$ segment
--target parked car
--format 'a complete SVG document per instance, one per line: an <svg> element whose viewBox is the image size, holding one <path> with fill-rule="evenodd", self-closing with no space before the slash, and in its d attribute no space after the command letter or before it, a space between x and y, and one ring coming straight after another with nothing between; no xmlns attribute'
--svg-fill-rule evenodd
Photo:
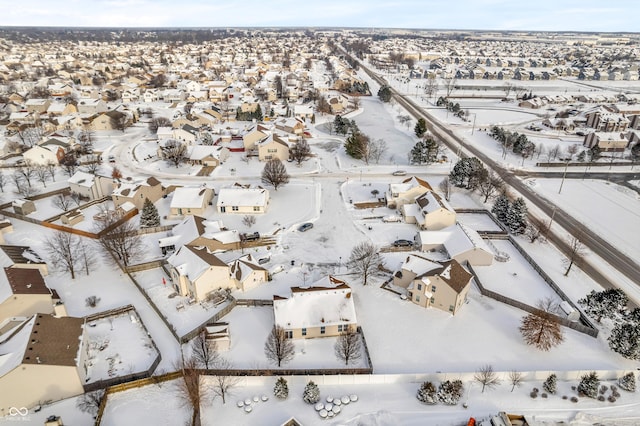
<svg viewBox="0 0 640 426"><path fill-rule="evenodd" d="M313 223L304 223L297 229L301 232L304 232L312 228L313 228Z"/></svg>
<svg viewBox="0 0 640 426"><path fill-rule="evenodd" d="M245 241L255 241L259 239L260 239L260 234L257 232L252 232L254 233L249 233L241 234L241 239Z"/></svg>
<svg viewBox="0 0 640 426"><path fill-rule="evenodd" d="M268 263L270 261L270 257L266 257L258 259L258 264L262 265L263 264Z"/></svg>
<svg viewBox="0 0 640 426"><path fill-rule="evenodd" d="M411 247L414 245L413 241L401 239L394 241L393 244L394 247Z"/></svg>
<svg viewBox="0 0 640 426"><path fill-rule="evenodd" d="M401 217L396 215L387 215L382 218L383 222L388 222L386 223L395 222L401 222Z"/></svg>
<svg viewBox="0 0 640 426"><path fill-rule="evenodd" d="M404 176L406 175L406 171L402 170L397 170L392 173L393 176Z"/></svg>

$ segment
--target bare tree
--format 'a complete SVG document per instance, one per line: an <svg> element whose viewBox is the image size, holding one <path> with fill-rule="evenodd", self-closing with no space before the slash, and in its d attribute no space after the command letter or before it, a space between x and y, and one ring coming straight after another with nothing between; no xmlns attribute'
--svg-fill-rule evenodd
<svg viewBox="0 0 640 426"><path fill-rule="evenodd" d="M86 168L87 171L92 174L96 174L99 169L102 162L101 157L97 155L91 154L86 156L86 160L82 163Z"/></svg>
<svg viewBox="0 0 640 426"><path fill-rule="evenodd" d="M53 266L70 273L72 279L75 279L75 275L77 267L77 263L81 255L80 237L70 233L61 231L54 231L53 235L45 239L44 245L50 254L50 260Z"/></svg>
<svg viewBox="0 0 640 426"><path fill-rule="evenodd" d="M543 351L547 351L551 348L560 344L564 339L563 333L561 327L554 314L557 310L557 304L551 299L548 298L538 302L537 306L538 310L534 313L530 313L523 318L519 329L526 344L533 346Z"/></svg>
<svg viewBox="0 0 640 426"><path fill-rule="evenodd" d="M217 349L217 344L208 340L207 337L207 333L205 329L202 329L191 342L191 350L192 356L199 368L209 369L213 367L220 357L219 353Z"/></svg>
<svg viewBox="0 0 640 426"><path fill-rule="evenodd" d="M387 150L387 142L382 139L376 139L369 142L369 153L371 158L377 165L381 158Z"/></svg>
<svg viewBox="0 0 640 426"><path fill-rule="evenodd" d="M138 258L143 254L144 246L141 238L137 233L137 227L130 221L125 221L120 223L122 216L112 211L102 211L101 220L96 221L97 232L100 236L99 243L105 250L113 255L126 266L130 266L131 262Z"/></svg>
<svg viewBox="0 0 640 426"><path fill-rule="evenodd" d="M161 151L163 159L171 163L177 167L183 162L187 159L187 146L180 141L174 139L170 139L165 142L164 146L161 146Z"/></svg>
<svg viewBox="0 0 640 426"><path fill-rule="evenodd" d="M245 215L242 220L242 222L247 228L251 228L256 222L256 217L252 215Z"/></svg>
<svg viewBox="0 0 640 426"><path fill-rule="evenodd" d="M456 88L457 78L453 77L449 77L444 79L444 85L446 92L446 96L444 97L448 98L454 90Z"/></svg>
<svg viewBox="0 0 640 426"><path fill-rule="evenodd" d="M25 161L22 165L17 168L16 172L20 174L24 179L28 186L31 187L31 181L36 174L36 165L30 161Z"/></svg>
<svg viewBox="0 0 640 426"><path fill-rule="evenodd" d="M542 241L545 239L547 234L549 230L549 224L542 220L531 215L527 221L527 225L525 230L525 234L529 240L530 243L533 243L539 239Z"/></svg>
<svg viewBox="0 0 640 426"><path fill-rule="evenodd" d="M438 84L436 80L436 75L434 74L430 74L427 79L427 82L424 89L425 90L425 94L430 97L436 93L437 91Z"/></svg>
<svg viewBox="0 0 640 426"><path fill-rule="evenodd" d="M363 281L363 285L367 285L369 277L382 267L384 266L384 261L380 255L376 246L370 242L364 241L365 242L358 243L352 250L347 264L351 267L353 273L362 276Z"/></svg>
<svg viewBox="0 0 640 426"><path fill-rule="evenodd" d="M158 128L161 127L170 127L172 124L170 119L165 117L156 117L151 119L149 122L148 127L152 134L157 134Z"/></svg>
<svg viewBox="0 0 640 426"><path fill-rule="evenodd" d="M55 176L56 164L50 161L48 161L44 166L49 174L50 177L52 181L55 181Z"/></svg>
<svg viewBox="0 0 640 426"><path fill-rule="evenodd" d="M265 343L264 350L267 359L275 363L280 367L283 362L286 363L292 360L295 354L295 347L293 341L287 337L285 330L280 326L274 325Z"/></svg>
<svg viewBox="0 0 640 426"><path fill-rule="evenodd" d="M52 204L56 207L60 209L60 210L67 211L70 209L72 201L74 201L69 197L68 197L63 194L57 194L52 200Z"/></svg>
<svg viewBox="0 0 640 426"><path fill-rule="evenodd" d="M484 196L484 202L486 203L490 197L491 198L497 195L502 191L504 187L504 183L500 177L493 172L489 172L488 174L482 177L478 186L478 192Z"/></svg>
<svg viewBox="0 0 640 426"><path fill-rule="evenodd" d="M110 120L111 127L114 129L121 130L123 133L131 124L129 118L129 116L125 113L117 111L113 111Z"/></svg>
<svg viewBox="0 0 640 426"><path fill-rule="evenodd" d="M276 191L279 187L284 185L288 183L290 178L285 166L279 159L275 158L270 160L266 163L264 168L262 172L261 179L263 183L272 185Z"/></svg>
<svg viewBox="0 0 640 426"><path fill-rule="evenodd" d="M302 139L293 146L291 150L291 158L299 165L307 158L311 155L311 151L308 142L304 139Z"/></svg>
<svg viewBox="0 0 640 426"><path fill-rule="evenodd" d="M95 264L95 257L94 253L93 246L84 239L80 238L79 246L81 266L84 268L86 275L89 275L90 273L91 266Z"/></svg>
<svg viewBox="0 0 640 426"><path fill-rule="evenodd" d="M221 397L224 405L226 402L226 397L234 387L238 385L240 378L237 376L228 375L227 372L233 368L233 364L228 359L220 357L214 364L214 368L217 372L212 377L211 388L211 392L215 398L217 396Z"/></svg>
<svg viewBox="0 0 640 426"><path fill-rule="evenodd" d="M512 392L517 387L518 387L522 386L524 379L522 372L517 371L512 369L509 373L509 381L512 386L511 391Z"/></svg>
<svg viewBox="0 0 640 426"><path fill-rule="evenodd" d="M76 173L78 165L76 157L74 151L70 151L64 154L63 160L60 160L60 164L66 174L70 177Z"/></svg>
<svg viewBox="0 0 640 426"><path fill-rule="evenodd" d="M338 359L345 362L345 365L348 365L350 361L358 361L362 356L362 342L359 334L352 330L339 336L334 346L334 351Z"/></svg>
<svg viewBox="0 0 640 426"><path fill-rule="evenodd" d="M7 175L2 172L0 172L0 191L3 192L4 192L4 188L7 183Z"/></svg>
<svg viewBox="0 0 640 426"><path fill-rule="evenodd" d="M200 376L197 370L196 361L192 358L187 358L179 361L175 368L183 373L180 378L176 380L175 384L177 393L177 397L183 407L190 408L192 412L190 426L195 426L199 424L200 409L203 393L200 384Z"/></svg>
<svg viewBox="0 0 640 426"><path fill-rule="evenodd" d="M585 247L580 240L580 235L573 236L569 235L567 240L568 248L567 258L563 261L566 266L564 276L568 276L573 265L581 262L584 257L586 253Z"/></svg>
<svg viewBox="0 0 640 426"><path fill-rule="evenodd" d="M104 397L105 393L105 389L101 389L91 392L87 392L80 396L76 402L76 406L80 411L85 412L89 414L95 419L97 415L100 405Z"/></svg>
<svg viewBox="0 0 640 426"><path fill-rule="evenodd" d="M474 373L474 380L482 385L482 394L486 388L492 389L496 387L500 384L500 380L497 375L494 371L491 365L488 364L483 366L478 370Z"/></svg>
<svg viewBox="0 0 640 426"><path fill-rule="evenodd" d="M39 165L35 167L35 174L38 181L42 183L45 188L46 188L46 182L49 175L48 171L45 165Z"/></svg>
<svg viewBox="0 0 640 426"><path fill-rule="evenodd" d="M448 177L445 177L439 184L439 188L447 201L450 201L451 192L452 190L452 186L450 181Z"/></svg>

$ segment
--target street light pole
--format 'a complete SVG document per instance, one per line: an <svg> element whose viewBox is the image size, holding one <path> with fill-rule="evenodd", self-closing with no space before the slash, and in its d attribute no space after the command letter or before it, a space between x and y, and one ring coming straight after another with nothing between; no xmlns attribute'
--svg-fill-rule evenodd
<svg viewBox="0 0 640 426"><path fill-rule="evenodd" d="M472 127L472 131L471 135L475 134L474 133L476 121L477 113L473 113L474 117L474 119Z"/></svg>
<svg viewBox="0 0 640 426"><path fill-rule="evenodd" d="M562 179L561 184L559 189L558 194L560 194L566 177L569 161L568 160L565 164L565 168Z"/></svg>

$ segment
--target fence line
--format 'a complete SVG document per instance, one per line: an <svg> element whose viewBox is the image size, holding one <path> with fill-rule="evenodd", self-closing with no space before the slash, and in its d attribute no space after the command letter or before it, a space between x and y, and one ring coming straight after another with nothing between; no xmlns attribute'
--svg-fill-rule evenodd
<svg viewBox="0 0 640 426"><path fill-rule="evenodd" d="M161 268L165 260L161 259L159 260L155 260L134 265L125 266L124 268L127 273L131 273L143 271L157 268Z"/></svg>
<svg viewBox="0 0 640 426"><path fill-rule="evenodd" d="M250 306L254 307L263 306L273 306L273 300L271 299L237 299L237 305L240 306Z"/></svg>

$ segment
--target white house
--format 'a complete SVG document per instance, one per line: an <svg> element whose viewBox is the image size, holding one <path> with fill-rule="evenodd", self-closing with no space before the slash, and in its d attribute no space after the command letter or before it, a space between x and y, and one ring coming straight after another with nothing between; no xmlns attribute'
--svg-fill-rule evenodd
<svg viewBox="0 0 640 426"><path fill-rule="evenodd" d="M82 197L91 200L98 199L110 195L113 189L113 179L109 177L96 175L78 170L68 181L71 192L78 194Z"/></svg>
<svg viewBox="0 0 640 426"><path fill-rule="evenodd" d="M217 200L216 206L219 213L253 214L264 213L269 203L269 191L261 187L251 187L248 185L243 185L236 183L233 187L220 189Z"/></svg>

